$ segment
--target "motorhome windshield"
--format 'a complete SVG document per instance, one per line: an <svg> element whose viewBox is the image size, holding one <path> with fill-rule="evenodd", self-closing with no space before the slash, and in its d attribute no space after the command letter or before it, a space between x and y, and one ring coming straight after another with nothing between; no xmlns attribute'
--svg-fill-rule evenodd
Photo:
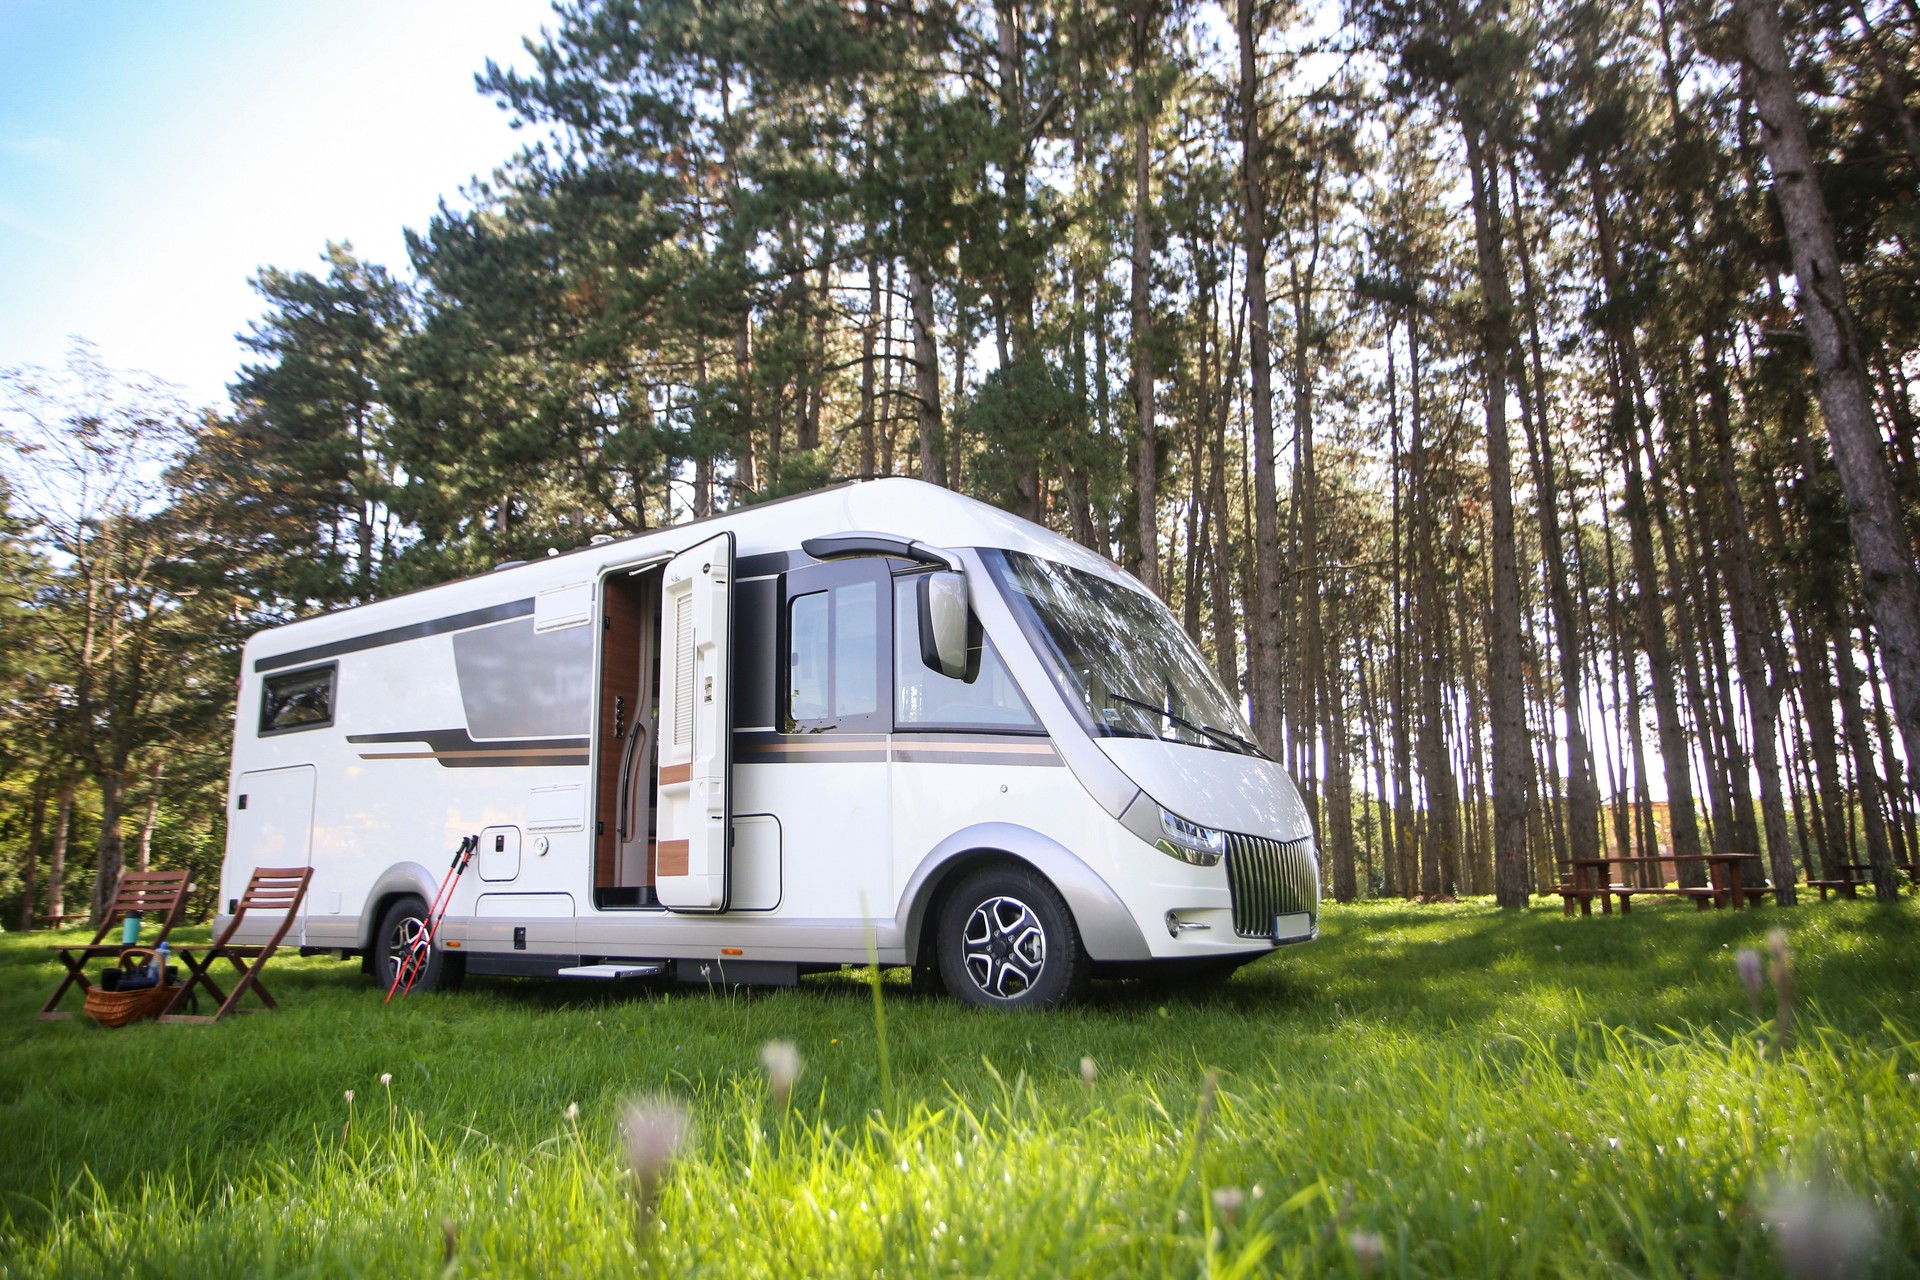
<svg viewBox="0 0 1920 1280"><path fill-rule="evenodd" d="M1245 720L1201 654L1161 601L1096 575L1015 551L982 550L986 564L1059 686L1093 733L1104 736L1149 737L1225 751L1260 755Z"/></svg>

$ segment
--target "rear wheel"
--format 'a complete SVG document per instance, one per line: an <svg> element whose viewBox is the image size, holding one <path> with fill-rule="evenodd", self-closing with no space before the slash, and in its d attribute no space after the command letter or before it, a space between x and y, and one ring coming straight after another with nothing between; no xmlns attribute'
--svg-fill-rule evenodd
<svg viewBox="0 0 1920 1280"><path fill-rule="evenodd" d="M393 903L384 914L376 934L376 963L374 972L382 990L391 990L402 961L420 943L427 929L428 905L417 895L406 895ZM458 957L450 957L442 947L434 946L421 970L414 975L410 990L452 989L458 985L464 971Z"/></svg>
<svg viewBox="0 0 1920 1280"><path fill-rule="evenodd" d="M1085 987L1090 966L1069 908L1051 884L1032 871L1013 868L996 868L970 875L945 901L938 923L937 952L941 977L950 995L966 1003L999 1008L1049 1009L1071 1000Z"/></svg>

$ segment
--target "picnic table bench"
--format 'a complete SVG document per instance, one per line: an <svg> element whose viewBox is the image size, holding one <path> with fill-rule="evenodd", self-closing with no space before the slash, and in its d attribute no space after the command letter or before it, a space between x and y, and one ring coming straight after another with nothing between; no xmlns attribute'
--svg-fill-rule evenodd
<svg viewBox="0 0 1920 1280"><path fill-rule="evenodd" d="M1560 864L1568 869L1568 878L1547 891L1562 896L1565 915L1572 916L1577 903L1581 915L1590 915L1593 901L1598 898L1603 914L1611 914L1613 898L1618 897L1622 914L1628 914L1634 896L1674 896L1692 900L1698 909L1752 906L1772 890L1763 877L1751 886L1744 881L1747 864L1758 864L1757 855L1742 853L1573 859ZM1709 886L1637 885L1613 878L1614 867L1657 866L1664 864L1704 864L1708 870Z"/></svg>
<svg viewBox="0 0 1920 1280"><path fill-rule="evenodd" d="M1838 867L1839 875L1835 877L1807 880L1808 886L1819 890L1822 902L1826 900L1830 891L1837 891L1850 899L1857 897L1857 890L1862 887L1870 887L1872 883L1872 863L1854 862L1842 864ZM1895 870L1903 872L1908 876L1910 881L1920 881L1920 870L1913 864L1895 863Z"/></svg>

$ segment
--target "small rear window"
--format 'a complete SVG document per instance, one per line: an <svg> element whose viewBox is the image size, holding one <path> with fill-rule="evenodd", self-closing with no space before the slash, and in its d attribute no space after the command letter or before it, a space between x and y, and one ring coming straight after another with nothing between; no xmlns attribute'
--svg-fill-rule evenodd
<svg viewBox="0 0 1920 1280"><path fill-rule="evenodd" d="M329 665L267 677L264 688L259 731L262 735L329 726L334 722L334 687L338 664Z"/></svg>

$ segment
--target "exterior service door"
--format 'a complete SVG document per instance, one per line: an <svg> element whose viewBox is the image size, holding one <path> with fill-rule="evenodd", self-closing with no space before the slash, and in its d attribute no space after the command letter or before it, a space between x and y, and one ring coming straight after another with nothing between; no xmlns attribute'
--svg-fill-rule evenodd
<svg viewBox="0 0 1920 1280"><path fill-rule="evenodd" d="M296 867L310 865L314 810L316 769L311 765L247 772L239 775L229 831L219 910L226 913L228 902L243 894L254 867ZM317 873L303 903L303 917L319 917L338 913L342 884L325 884Z"/></svg>
<svg viewBox="0 0 1920 1280"><path fill-rule="evenodd" d="M657 760L657 838L656 889L661 905L676 911L717 912L727 909L732 749L731 585L733 577L734 535L727 531L671 559L663 575L661 621L663 642Z"/></svg>

